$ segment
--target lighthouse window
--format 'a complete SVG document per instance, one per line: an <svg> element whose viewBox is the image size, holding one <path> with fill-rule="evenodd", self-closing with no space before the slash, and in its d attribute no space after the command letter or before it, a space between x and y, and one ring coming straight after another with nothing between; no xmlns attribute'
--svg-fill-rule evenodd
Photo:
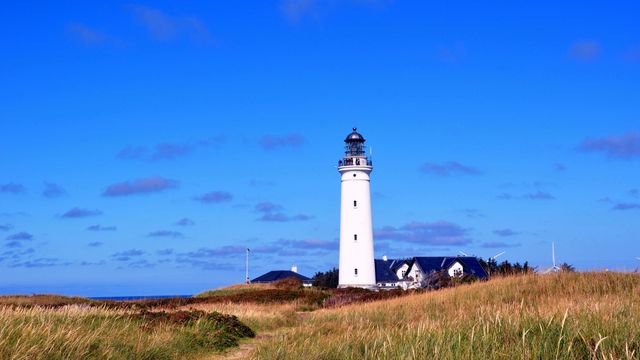
<svg viewBox="0 0 640 360"><path fill-rule="evenodd" d="M356 208L357 206L357 202L355 199L353 202L353 207Z"/></svg>
<svg viewBox="0 0 640 360"><path fill-rule="evenodd" d="M357 234L354 234L354 241L357 241Z"/></svg>
<svg viewBox="0 0 640 360"><path fill-rule="evenodd" d="M357 276L358 274L358 270L356 267L354 270L354 275Z"/></svg>
<svg viewBox="0 0 640 360"><path fill-rule="evenodd" d="M356 177L356 174L353 174L353 177Z"/></svg>

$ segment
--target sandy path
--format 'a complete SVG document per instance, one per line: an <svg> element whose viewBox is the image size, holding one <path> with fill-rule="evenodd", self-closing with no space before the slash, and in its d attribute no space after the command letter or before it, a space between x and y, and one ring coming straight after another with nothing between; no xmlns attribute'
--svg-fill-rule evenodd
<svg viewBox="0 0 640 360"><path fill-rule="evenodd" d="M278 332L283 331L291 330L291 327L270 332L258 334L253 338L240 343L239 347L230 349L224 353L209 355L202 358L202 360L240 360L249 359L253 352L260 342L266 341L275 336ZM298 325L310 314L307 312L297 312L298 318Z"/></svg>

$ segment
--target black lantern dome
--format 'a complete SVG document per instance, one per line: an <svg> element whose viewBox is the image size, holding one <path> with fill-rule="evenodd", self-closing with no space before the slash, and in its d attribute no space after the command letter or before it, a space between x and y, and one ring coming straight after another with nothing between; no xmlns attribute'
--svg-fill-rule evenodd
<svg viewBox="0 0 640 360"><path fill-rule="evenodd" d="M359 133L358 134L357 129L358 128L354 127L352 132L346 137L345 142L364 142L366 141L363 136Z"/></svg>
<svg viewBox="0 0 640 360"><path fill-rule="evenodd" d="M361 134L357 132L357 128L354 127L352 132L346 137L345 142L345 154L348 156L365 156L365 151L364 144L366 140L364 138Z"/></svg>

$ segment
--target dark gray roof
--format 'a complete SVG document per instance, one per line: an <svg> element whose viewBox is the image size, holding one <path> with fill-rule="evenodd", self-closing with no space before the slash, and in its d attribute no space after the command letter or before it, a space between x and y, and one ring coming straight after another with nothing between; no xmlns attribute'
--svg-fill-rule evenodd
<svg viewBox="0 0 640 360"><path fill-rule="evenodd" d="M252 282L261 283L272 282L292 277L299 279L303 281L310 280L310 278L292 271L288 270L278 270L274 271L271 271L260 276L250 281Z"/></svg>
<svg viewBox="0 0 640 360"><path fill-rule="evenodd" d="M390 267L393 272L397 272L397 270L405 264L407 264L410 268L413 263L413 259L393 259L391 264Z"/></svg>
<svg viewBox="0 0 640 360"><path fill-rule="evenodd" d="M345 142L365 142L365 140L363 136L359 133L357 132L357 128L354 127L352 132L346 137Z"/></svg>
<svg viewBox="0 0 640 360"><path fill-rule="evenodd" d="M375 268L376 282L395 282L400 281L396 274L392 271L391 266L394 262L394 260L389 259L386 261L379 259L375 259Z"/></svg>
<svg viewBox="0 0 640 360"><path fill-rule="evenodd" d="M454 256L452 257L415 257L414 260L419 265L423 272L427 273L440 271L440 270L449 268L453 263L457 261L461 263L464 269L464 272L471 274L481 279L488 278L486 271L482 267L476 257L464 256Z"/></svg>

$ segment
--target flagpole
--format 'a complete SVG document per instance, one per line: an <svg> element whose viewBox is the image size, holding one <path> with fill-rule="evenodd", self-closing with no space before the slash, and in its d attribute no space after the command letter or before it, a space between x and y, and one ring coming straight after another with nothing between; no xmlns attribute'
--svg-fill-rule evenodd
<svg viewBox="0 0 640 360"><path fill-rule="evenodd" d="M246 276L245 280L246 284L248 284L250 283L249 272L249 256L250 250L248 247L246 250Z"/></svg>

